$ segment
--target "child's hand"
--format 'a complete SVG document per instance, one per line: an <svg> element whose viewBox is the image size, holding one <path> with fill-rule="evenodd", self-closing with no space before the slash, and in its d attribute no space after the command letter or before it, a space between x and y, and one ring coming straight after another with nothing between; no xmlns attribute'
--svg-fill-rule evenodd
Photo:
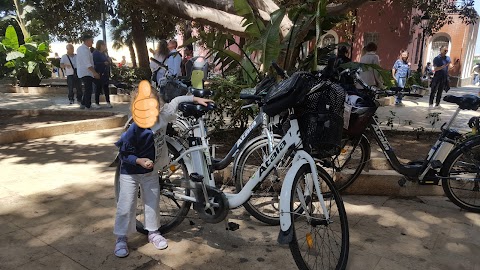
<svg viewBox="0 0 480 270"><path fill-rule="evenodd" d="M136 163L146 169L153 169L153 165L154 165L153 161L147 158L138 158L136 161Z"/></svg>
<svg viewBox="0 0 480 270"><path fill-rule="evenodd" d="M214 101L210 99L206 99L197 97L194 97L193 100L193 102L204 106L208 106L208 103L213 103Z"/></svg>

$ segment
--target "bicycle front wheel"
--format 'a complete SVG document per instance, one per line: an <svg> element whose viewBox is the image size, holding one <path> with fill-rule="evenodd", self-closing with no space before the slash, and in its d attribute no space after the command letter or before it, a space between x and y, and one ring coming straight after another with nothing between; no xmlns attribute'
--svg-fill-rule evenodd
<svg viewBox="0 0 480 270"><path fill-rule="evenodd" d="M345 269L348 260L349 246L349 234L347 217L343 202L338 192L335 188L331 177L318 165L317 170L319 181L321 185L321 194L323 197L323 202L329 215L329 219L326 219L320 200L321 198L317 193L314 187L311 175L311 169L309 164L305 164L298 171L295 177L291 197L292 228L294 236L290 244L290 249L294 259L299 269L307 269L311 270L316 269ZM303 208L302 213L293 211L299 207L299 206Z"/></svg>
<svg viewBox="0 0 480 270"><path fill-rule="evenodd" d="M469 143L461 145L452 151L445 161L441 171L442 181L442 186L447 197L455 204L461 208L473 212L480 213L480 137Z"/></svg>

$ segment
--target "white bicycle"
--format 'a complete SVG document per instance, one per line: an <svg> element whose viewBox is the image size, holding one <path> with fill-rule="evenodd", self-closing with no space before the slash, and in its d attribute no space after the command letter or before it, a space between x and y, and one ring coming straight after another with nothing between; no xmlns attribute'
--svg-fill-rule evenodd
<svg viewBox="0 0 480 270"><path fill-rule="evenodd" d="M289 111L289 127L284 136L277 144L249 180L238 193L227 193L216 188L213 176L214 169L207 140L203 116L209 111L214 109L213 104L205 107L191 103L181 103L178 108L184 116L195 119L192 137L188 138L189 147L176 154L169 167L160 177L161 193L160 214L164 223L159 229L162 233L166 233L184 220L192 204L201 219L208 223L218 223L226 219L230 209L236 208L247 202L273 169L280 165L284 156L293 156L291 165L281 184L280 203L280 229L278 240L279 244L289 244L294 259L299 269L344 269L347 265L349 246L348 222L342 199L334 187L332 179L321 167L316 165L314 159L305 149L302 138L310 134L312 129L317 132L326 131L325 119L318 118L317 121L307 121L315 125L304 125L305 121L299 118L312 120L311 116L297 113L305 104L301 102L315 96L318 87L305 87L301 80L309 79L308 73L298 73L270 91L265 98L264 107L274 107L273 111ZM142 231L144 220L142 204L139 203L137 219L137 230ZM281 102L285 97L288 102Z"/></svg>

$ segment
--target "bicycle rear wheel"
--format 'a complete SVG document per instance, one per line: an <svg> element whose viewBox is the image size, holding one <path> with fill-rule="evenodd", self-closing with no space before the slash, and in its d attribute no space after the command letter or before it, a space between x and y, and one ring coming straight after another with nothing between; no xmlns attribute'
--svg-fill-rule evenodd
<svg viewBox="0 0 480 270"><path fill-rule="evenodd" d="M342 140L342 148L340 154L329 159L322 161L322 165L332 177L336 188L340 192L346 189L358 178L368 161L370 148L368 141L363 135L360 139L356 139L346 138Z"/></svg>
<svg viewBox="0 0 480 270"><path fill-rule="evenodd" d="M478 138L473 141L455 148L449 155L445 161L441 171L442 181L442 186L447 197L455 204L461 208L473 212L480 213L480 138Z"/></svg>
<svg viewBox="0 0 480 270"><path fill-rule="evenodd" d="M290 244L290 249L294 259L299 269L345 269L348 260L349 246L349 234L347 217L343 202L338 192L335 188L331 178L320 166L317 166L318 177L321 185L321 190L323 197L323 201L329 214L329 219L327 220L314 187L311 183L311 170L309 164L305 164L298 171L295 177L291 195L292 227L294 236ZM299 206L299 203L304 211L300 214L293 211ZM301 201L305 201L305 205L301 205Z"/></svg>

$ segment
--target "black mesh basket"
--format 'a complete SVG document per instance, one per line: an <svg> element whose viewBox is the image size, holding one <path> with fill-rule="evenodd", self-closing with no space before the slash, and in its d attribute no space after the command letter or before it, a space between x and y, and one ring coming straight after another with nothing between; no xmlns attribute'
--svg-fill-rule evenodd
<svg viewBox="0 0 480 270"><path fill-rule="evenodd" d="M298 117L299 126L303 144L306 151L316 158L323 158L339 154L341 149L341 142L343 127L343 121L344 105L346 94L343 88L337 84L325 80L320 82L305 98L295 109Z"/></svg>

